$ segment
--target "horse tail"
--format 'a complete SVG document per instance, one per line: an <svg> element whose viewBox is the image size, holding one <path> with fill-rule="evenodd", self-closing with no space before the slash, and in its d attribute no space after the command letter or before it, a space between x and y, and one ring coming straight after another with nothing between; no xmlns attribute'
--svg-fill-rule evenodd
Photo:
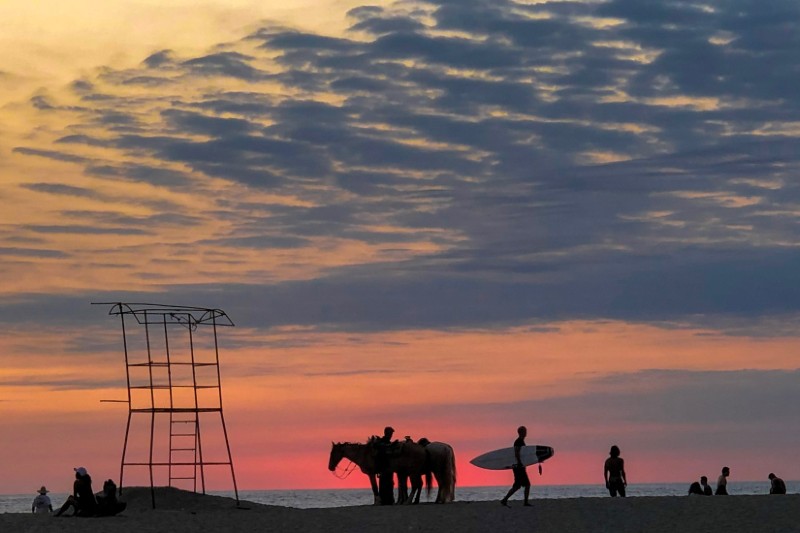
<svg viewBox="0 0 800 533"><path fill-rule="evenodd" d="M450 501L455 501L455 492L456 480L457 476L456 467L455 454L453 448L449 445L449 459L450 473L448 481L449 483L449 495Z"/></svg>

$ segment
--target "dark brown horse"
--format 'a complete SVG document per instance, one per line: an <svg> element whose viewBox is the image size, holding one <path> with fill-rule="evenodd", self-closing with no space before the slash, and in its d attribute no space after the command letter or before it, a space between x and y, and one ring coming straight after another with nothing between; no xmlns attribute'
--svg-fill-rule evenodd
<svg viewBox="0 0 800 533"><path fill-rule="evenodd" d="M398 503L419 503L424 474L429 490L431 483L431 473L427 463L427 455L423 447L413 442L396 442L392 443L386 452L386 457L390 471L397 474L398 480ZM359 467L361 471L369 477L376 504L380 502L376 477L377 472L376 461L378 450L376 439L372 438L366 444L358 443L332 443L332 447L329 462L329 470L334 471L341 460L347 458ZM408 495L407 480L411 481L411 493Z"/></svg>

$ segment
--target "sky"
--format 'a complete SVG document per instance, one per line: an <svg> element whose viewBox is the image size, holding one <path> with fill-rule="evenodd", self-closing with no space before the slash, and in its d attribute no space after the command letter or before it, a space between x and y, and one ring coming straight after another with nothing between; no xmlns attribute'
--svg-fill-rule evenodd
<svg viewBox="0 0 800 533"><path fill-rule="evenodd" d="M598 483L610 445L620 446L631 483L689 482L729 465L732 480L799 479L798 362L800 169L800 4L793 0L657 0L526 1L522 0L339 1L255 2L249 0L69 2L8 0L0 5L0 59L0 408L0 493L70 490L73 466L86 466L96 479L117 478L127 412L124 404L100 401L126 397L126 380L119 321L91 302L146 302L221 308L236 325L219 331L225 416L239 489L367 487L361 474L340 480L326 470L331 441L362 441L392 424L398 435L448 442L455 448L460 485L506 485L509 473L478 470L467 461L485 451L511 445L521 424L528 426L528 443L553 446L556 452L534 484ZM147 482L144 472L126 469L126 485ZM209 477L210 488L228 489L225 472Z"/></svg>

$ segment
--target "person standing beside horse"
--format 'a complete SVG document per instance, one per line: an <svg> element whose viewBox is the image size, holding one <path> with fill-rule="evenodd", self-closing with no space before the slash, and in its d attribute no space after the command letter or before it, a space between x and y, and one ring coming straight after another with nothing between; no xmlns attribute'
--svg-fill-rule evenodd
<svg viewBox="0 0 800 533"><path fill-rule="evenodd" d="M518 437L514 442L515 463L512 468L514 476L514 481L512 486L506 495L501 501L501 504L508 507L508 500L519 488L524 487L524 506L530 506L529 499L530 488L531 484L525 467L520 456L522 448L526 445L524 440L527 435L527 428L521 425L518 429Z"/></svg>
<svg viewBox="0 0 800 533"><path fill-rule="evenodd" d="M381 505L390 505L394 504L394 492L393 473L390 462L390 457L392 442L392 437L394 433L394 429L390 426L385 426L383 436L376 440L376 472L379 478L379 496Z"/></svg>

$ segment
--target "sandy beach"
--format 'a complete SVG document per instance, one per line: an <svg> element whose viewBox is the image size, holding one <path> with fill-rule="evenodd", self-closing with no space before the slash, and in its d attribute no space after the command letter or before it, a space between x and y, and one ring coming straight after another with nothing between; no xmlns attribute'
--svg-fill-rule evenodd
<svg viewBox="0 0 800 533"><path fill-rule="evenodd" d="M512 508L504 508L497 502L457 502L445 505L428 504L384 507L366 506L319 509L294 509L243 502L238 509L232 499L198 495L173 489L157 489L157 509L151 509L149 489L126 489L123 499L128 502L129 508L119 516L108 518L61 518L11 513L0 515L0 532L98 532L140 533L163 532L248 532L252 531L323 532L375 532L404 533L420 531L496 532L535 531L543 533L586 532L707 532L718 531L741 532L779 532L800 531L800 495L774 496L687 497L645 497L622 499L592 498L533 500L533 507L523 507L521 501L512 501Z"/></svg>

